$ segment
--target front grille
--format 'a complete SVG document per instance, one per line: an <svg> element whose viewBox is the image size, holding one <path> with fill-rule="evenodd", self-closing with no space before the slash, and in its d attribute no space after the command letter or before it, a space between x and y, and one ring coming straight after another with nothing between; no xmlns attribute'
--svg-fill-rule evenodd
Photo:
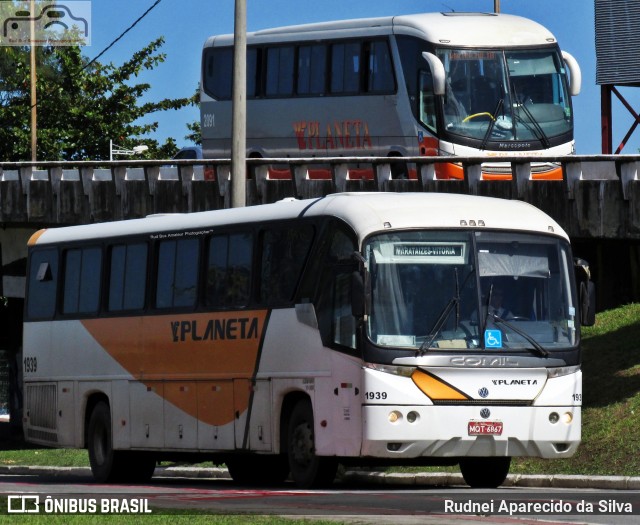
<svg viewBox="0 0 640 525"><path fill-rule="evenodd" d="M439 406L450 406L454 405L459 406L459 405L466 406L476 406L480 405L485 406L517 406L519 407L532 406L533 401L519 400L433 400L433 404Z"/></svg>
<svg viewBox="0 0 640 525"><path fill-rule="evenodd" d="M482 171L487 174L504 175L512 175L512 167L510 163L504 163L500 164L482 164ZM543 174L558 169L561 164L551 163L530 163L531 174Z"/></svg>

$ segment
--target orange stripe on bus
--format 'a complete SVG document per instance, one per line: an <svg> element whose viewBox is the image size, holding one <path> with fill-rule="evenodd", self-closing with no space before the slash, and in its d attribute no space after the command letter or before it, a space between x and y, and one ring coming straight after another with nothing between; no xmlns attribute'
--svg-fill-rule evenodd
<svg viewBox="0 0 640 525"><path fill-rule="evenodd" d="M420 370L415 370L411 377L418 388L432 400L466 400L470 398L463 393L434 376L426 373Z"/></svg>
<svg viewBox="0 0 640 525"><path fill-rule="evenodd" d="M164 381L166 386L162 391L163 398L190 415L212 425L222 425L233 421L235 411L242 413L248 409L250 392L237 388L234 396L233 381L243 380L249 383L255 372L261 344L266 326L267 310L226 312L116 318L89 319L82 321L83 326L109 355L131 374L132 378L150 387L158 381ZM192 381L194 388L184 388Z"/></svg>
<svg viewBox="0 0 640 525"><path fill-rule="evenodd" d="M36 232L32 235L28 241L27 245L30 246L34 246L37 242L40 237L47 231L46 227L45 229L41 229Z"/></svg>

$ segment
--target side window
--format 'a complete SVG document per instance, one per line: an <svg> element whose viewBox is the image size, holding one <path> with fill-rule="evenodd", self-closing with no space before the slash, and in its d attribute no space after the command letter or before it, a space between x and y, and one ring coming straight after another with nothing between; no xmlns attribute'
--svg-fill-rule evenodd
<svg viewBox="0 0 640 525"><path fill-rule="evenodd" d="M336 43L331 47L331 93L338 94L357 93L360 89L360 74L361 70L360 59L360 42Z"/></svg>
<svg viewBox="0 0 640 525"><path fill-rule="evenodd" d="M310 225L299 225L294 227L282 228L276 228L264 231L261 238L261 264L260 287L260 302L269 305L276 305L291 301L295 292L310 249L315 229Z"/></svg>
<svg viewBox="0 0 640 525"><path fill-rule="evenodd" d="M195 239L164 240L159 245L158 258L156 296L156 308L184 307L196 305L197 295L199 251L199 241Z"/></svg>
<svg viewBox="0 0 640 525"><path fill-rule="evenodd" d="M294 55L295 57L294 47L274 47L267 50L266 94L266 96L291 96L293 92Z"/></svg>
<svg viewBox="0 0 640 525"><path fill-rule="evenodd" d="M315 303L317 317L322 339L325 345L330 346L336 345L350 349L356 349L356 320L351 313L351 275L354 269L352 254L356 249L356 245L352 237L341 227L331 229L329 241L325 247L325 253L321 256L322 264L319 274L318 294Z"/></svg>
<svg viewBox="0 0 640 525"><path fill-rule="evenodd" d="M326 57L327 49L325 45L320 44L316 45L303 45L298 48L298 68L297 93L301 95L318 95L323 94L325 90L326 68Z"/></svg>
<svg viewBox="0 0 640 525"><path fill-rule="evenodd" d="M374 41L369 44L369 53L368 76L367 90L371 93L392 93L395 89L395 83L393 69L393 65L388 44L386 41Z"/></svg>
<svg viewBox="0 0 640 525"><path fill-rule="evenodd" d="M144 307L147 267L147 245L143 243L113 246L111 251L108 308L109 311L116 311L140 309Z"/></svg>
<svg viewBox="0 0 640 525"><path fill-rule="evenodd" d="M204 54L203 63L203 75L205 92L214 98L220 100L230 100L232 95L232 80L233 50L230 46L223 48L214 48L210 49Z"/></svg>
<svg viewBox="0 0 640 525"><path fill-rule="evenodd" d="M251 271L253 239L251 233L214 235L209 242L206 291L206 306L217 308L246 307L249 303L251 288Z"/></svg>
<svg viewBox="0 0 640 525"><path fill-rule="evenodd" d="M58 253L56 249L46 249L42 250L34 251L30 254L28 291L27 302L27 317L30 319L50 319L55 315L58 275Z"/></svg>
<svg viewBox="0 0 640 525"><path fill-rule="evenodd" d="M420 112L419 110L420 119L428 128L435 132L437 124L436 117L436 109L432 73L428 70L422 70L420 73L420 85L419 94Z"/></svg>
<svg viewBox="0 0 640 525"><path fill-rule="evenodd" d="M259 91L258 93L259 85L258 49L256 48L249 48L247 51L247 89L246 94L247 98L254 98L260 95Z"/></svg>
<svg viewBox="0 0 640 525"><path fill-rule="evenodd" d="M81 314L96 313L99 308L101 278L102 252L101 248L89 248L72 249L65 252L63 314Z"/></svg>

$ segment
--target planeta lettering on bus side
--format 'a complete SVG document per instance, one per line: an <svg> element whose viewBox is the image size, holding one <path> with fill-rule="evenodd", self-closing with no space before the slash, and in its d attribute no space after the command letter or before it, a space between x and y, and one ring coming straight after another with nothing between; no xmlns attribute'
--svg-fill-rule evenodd
<svg viewBox="0 0 640 525"><path fill-rule="evenodd" d="M308 149L312 150L355 149L371 149L373 146L367 122L357 119L352 120L348 120L329 122L323 124L318 121L301 121L293 123L294 131L297 139L299 150L304 150Z"/></svg>
<svg viewBox="0 0 640 525"><path fill-rule="evenodd" d="M258 339L258 318L247 318L212 319L205 321L192 320L170 321L173 343L190 341L236 340L241 339Z"/></svg>

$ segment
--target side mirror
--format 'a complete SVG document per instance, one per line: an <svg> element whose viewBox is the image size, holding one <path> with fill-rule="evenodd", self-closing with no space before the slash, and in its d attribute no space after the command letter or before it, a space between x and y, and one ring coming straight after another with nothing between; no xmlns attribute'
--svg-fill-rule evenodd
<svg viewBox="0 0 640 525"><path fill-rule="evenodd" d="M595 318L596 300L595 285L591 279L589 263L583 259L574 258L574 268L576 279L578 286L580 314L580 321L582 326L593 326L595 323Z"/></svg>
<svg viewBox="0 0 640 525"><path fill-rule="evenodd" d="M445 95L445 88L446 74L443 63L437 56L432 53L424 51L422 56L429 66L433 77L434 93L436 95Z"/></svg>
<svg viewBox="0 0 640 525"><path fill-rule="evenodd" d="M580 93L581 89L582 78L581 71L579 65L577 61L572 55L565 51L562 51L562 56L565 63L569 71L570 76L569 81L569 92L571 96L576 96Z"/></svg>
<svg viewBox="0 0 640 525"><path fill-rule="evenodd" d="M583 326L593 326L595 323L595 305L596 301L595 292L595 284L591 281L584 281L580 283L580 321Z"/></svg>

